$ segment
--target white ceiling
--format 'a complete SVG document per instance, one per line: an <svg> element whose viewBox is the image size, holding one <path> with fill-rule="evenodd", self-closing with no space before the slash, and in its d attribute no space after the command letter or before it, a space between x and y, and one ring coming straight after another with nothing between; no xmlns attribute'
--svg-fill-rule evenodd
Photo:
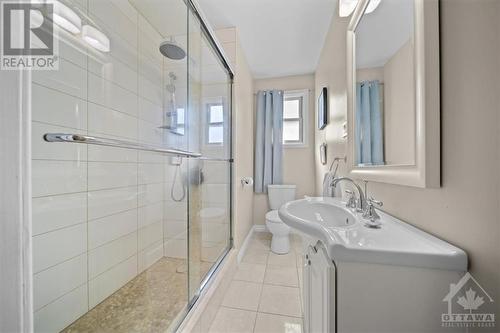
<svg viewBox="0 0 500 333"><path fill-rule="evenodd" d="M198 0L199 5L210 23L214 29L237 27L240 41L251 70L255 78L277 77L310 73L315 71L332 16L336 10L336 0Z"/></svg>

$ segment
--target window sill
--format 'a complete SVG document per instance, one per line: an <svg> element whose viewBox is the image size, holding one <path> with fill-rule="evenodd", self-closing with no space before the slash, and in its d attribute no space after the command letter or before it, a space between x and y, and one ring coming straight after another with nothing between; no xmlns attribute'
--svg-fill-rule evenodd
<svg viewBox="0 0 500 333"><path fill-rule="evenodd" d="M304 143L299 143L297 144L283 144L283 148L285 149L290 148L294 149L301 148L308 148L309 146L308 144Z"/></svg>

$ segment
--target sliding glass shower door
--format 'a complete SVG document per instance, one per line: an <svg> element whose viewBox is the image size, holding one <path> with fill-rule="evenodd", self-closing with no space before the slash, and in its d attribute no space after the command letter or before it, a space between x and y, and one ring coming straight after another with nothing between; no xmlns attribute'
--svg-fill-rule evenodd
<svg viewBox="0 0 500 333"><path fill-rule="evenodd" d="M204 32L201 23L194 14L190 12L189 19L189 47L190 53L189 72L189 96L190 110L189 121L191 125L189 139L189 150L202 152L202 158L189 160L189 171L197 176L190 183L189 200L189 261L190 272L189 276L190 294L191 299L195 299L200 289L218 262L230 247L231 233L231 120L231 77L221 61L212 42Z"/></svg>
<svg viewBox="0 0 500 333"><path fill-rule="evenodd" d="M56 2L81 19L81 31L86 25L97 31L98 40L85 39L82 32L69 31L55 22L53 27L58 30L59 70L33 71L31 87L32 131L32 149L34 326L36 332L150 332L175 330L186 314L210 274L231 245L231 76L191 4L181 0L65 0Z"/></svg>

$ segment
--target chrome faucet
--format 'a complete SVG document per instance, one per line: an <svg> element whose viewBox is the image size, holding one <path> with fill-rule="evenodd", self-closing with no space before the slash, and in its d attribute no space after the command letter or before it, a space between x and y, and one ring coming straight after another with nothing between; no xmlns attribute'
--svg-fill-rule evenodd
<svg viewBox="0 0 500 333"><path fill-rule="evenodd" d="M350 178L346 177L339 177L341 178L336 178L331 182L331 186L335 188L339 182L343 181L347 181L352 183L357 190L359 198L359 199L356 200L356 210L359 212L364 212L366 208L367 205L366 198L363 191L359 185Z"/></svg>
<svg viewBox="0 0 500 333"><path fill-rule="evenodd" d="M371 197L369 198L366 197L366 193L362 190L360 186L350 178L346 177L334 178L330 186L335 188L337 184L341 181L347 181L352 183L357 190L359 196L358 200L355 195L352 191L345 191L350 196L346 204L347 208L355 208L357 212L361 212L362 216L365 221L365 226L372 228L380 228L381 224L380 221L380 217L375 209L374 205L380 207L384 204L380 201L378 201ZM365 184L365 192L366 190L366 182Z"/></svg>
<svg viewBox="0 0 500 333"><path fill-rule="evenodd" d="M346 207L351 209L355 209L357 205L357 200L355 195L353 191L347 190L345 192L348 196L348 198L346 202Z"/></svg>

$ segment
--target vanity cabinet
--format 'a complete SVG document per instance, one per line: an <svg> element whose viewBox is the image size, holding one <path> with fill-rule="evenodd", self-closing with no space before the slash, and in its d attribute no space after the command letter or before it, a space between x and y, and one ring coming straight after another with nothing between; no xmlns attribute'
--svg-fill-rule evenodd
<svg viewBox="0 0 500 333"><path fill-rule="evenodd" d="M303 248L304 258L303 283L304 333L370 333L377 332L392 333L415 332L440 332L441 313L446 312L446 304L442 301L448 290L449 284L460 279L464 272L393 265L386 265L358 262L348 262L332 259L321 241L303 235ZM466 332L463 327L447 327L445 332Z"/></svg>
<svg viewBox="0 0 500 333"><path fill-rule="evenodd" d="M331 302L335 299L335 267L323 247L317 247L313 245L309 245L306 250L304 271L304 284L303 288L304 294L304 302L305 332L314 333L335 332L335 302Z"/></svg>
<svg viewBox="0 0 500 333"><path fill-rule="evenodd" d="M379 210L380 228L368 228L362 215L347 208L345 203L335 198L309 197L287 203L279 209L279 216L285 223L299 231L302 239L302 251L305 260L303 285L305 332L312 333L336 332L341 333L427 333L448 332L464 332L464 326L455 325L456 315L467 310L462 305L469 289L466 285L471 279L470 274L466 274L468 259L464 251L448 243ZM472 285L472 289L477 293L483 292L482 288ZM486 300L490 298L484 293L479 296Z"/></svg>

